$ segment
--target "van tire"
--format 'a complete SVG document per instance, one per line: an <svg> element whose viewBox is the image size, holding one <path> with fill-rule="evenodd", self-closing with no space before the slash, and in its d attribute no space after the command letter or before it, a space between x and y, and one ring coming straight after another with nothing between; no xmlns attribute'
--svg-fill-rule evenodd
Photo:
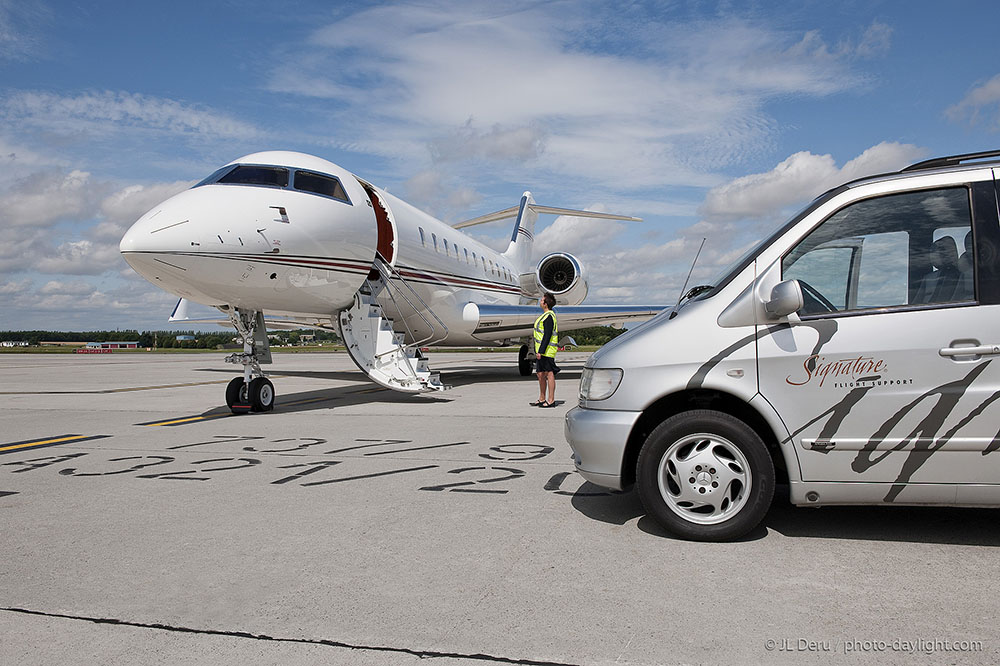
<svg viewBox="0 0 1000 666"><path fill-rule="evenodd" d="M687 539L699 541L730 541L745 535L760 523L770 507L775 488L775 470L769 451L759 435L744 422L726 413L709 410L691 410L670 417L654 429L641 447L636 470L636 487L646 512L670 532Z"/></svg>

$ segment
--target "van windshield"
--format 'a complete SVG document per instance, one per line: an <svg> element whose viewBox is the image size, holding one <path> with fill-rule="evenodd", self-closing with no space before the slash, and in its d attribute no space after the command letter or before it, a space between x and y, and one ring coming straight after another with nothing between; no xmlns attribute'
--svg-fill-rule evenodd
<svg viewBox="0 0 1000 666"><path fill-rule="evenodd" d="M735 260L716 275L707 285L711 289L705 289L693 296L691 300L701 300L710 298L727 285L741 272L769 245L817 208L837 194L843 191L846 187L842 186L829 191L815 199L805 208L788 221L778 227L771 233L753 245Z"/></svg>

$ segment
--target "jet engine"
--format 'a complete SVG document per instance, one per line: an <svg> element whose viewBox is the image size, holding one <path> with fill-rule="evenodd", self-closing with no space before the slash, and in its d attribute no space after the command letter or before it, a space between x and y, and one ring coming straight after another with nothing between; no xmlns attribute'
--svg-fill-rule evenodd
<svg viewBox="0 0 1000 666"><path fill-rule="evenodd" d="M535 274L537 284L541 292L551 292L556 298L558 304L569 305L576 305L582 302L586 297L588 290L587 280L583 277L583 269L578 259L569 253L553 253L546 256L539 262Z"/></svg>

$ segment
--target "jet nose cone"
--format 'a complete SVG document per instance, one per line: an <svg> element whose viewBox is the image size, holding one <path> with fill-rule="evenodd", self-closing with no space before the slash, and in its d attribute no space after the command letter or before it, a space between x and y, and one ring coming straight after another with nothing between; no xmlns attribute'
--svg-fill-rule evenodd
<svg viewBox="0 0 1000 666"><path fill-rule="evenodd" d="M120 242L119 249L121 253L141 251L140 240L140 236L148 236L148 232L141 232L138 228L140 223L136 222L125 233Z"/></svg>

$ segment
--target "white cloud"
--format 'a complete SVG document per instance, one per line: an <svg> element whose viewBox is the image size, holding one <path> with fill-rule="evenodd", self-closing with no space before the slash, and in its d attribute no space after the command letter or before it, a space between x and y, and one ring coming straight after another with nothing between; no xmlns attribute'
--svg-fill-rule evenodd
<svg viewBox="0 0 1000 666"><path fill-rule="evenodd" d="M44 48L39 29L51 19L51 13L42 3L26 3L15 0L0 0L0 60L26 60L37 55Z"/></svg>
<svg viewBox="0 0 1000 666"><path fill-rule="evenodd" d="M434 161L447 161L469 159L528 160L539 156L543 149L545 136L540 127L528 125L510 128L496 124L488 132L475 129L471 117L466 124L447 135L431 142L431 153Z"/></svg>
<svg viewBox="0 0 1000 666"><path fill-rule="evenodd" d="M64 282L52 280L48 282L38 290L40 294L49 295L57 295L88 296L92 294L97 290L92 285L82 281Z"/></svg>
<svg viewBox="0 0 1000 666"><path fill-rule="evenodd" d="M24 292L30 289L33 284L31 280L26 279L15 282L11 281L0 284L0 295L12 295Z"/></svg>
<svg viewBox="0 0 1000 666"><path fill-rule="evenodd" d="M0 227L45 227L69 218L76 219L95 208L105 186L94 183L89 173L78 170L67 171L60 169L54 169L34 173L12 184L7 191L0 194Z"/></svg>
<svg viewBox="0 0 1000 666"><path fill-rule="evenodd" d="M120 255L118 247L118 241L103 243L87 240L60 243L54 250L50 250L34 264L34 268L40 272L70 275L98 275L119 267L123 260Z"/></svg>
<svg viewBox="0 0 1000 666"><path fill-rule="evenodd" d="M966 122L972 126L984 125L990 131L1000 131L1000 73L987 81L971 89L961 101L945 110L945 115L954 122Z"/></svg>
<svg viewBox="0 0 1000 666"><path fill-rule="evenodd" d="M60 95L39 91L14 91L0 100L0 116L11 122L43 129L69 133L90 132L108 133L131 129L153 130L172 135L208 136L214 138L251 138L258 135L258 131L251 125L210 109L173 100L120 91L87 92L74 95Z"/></svg>
<svg viewBox="0 0 1000 666"><path fill-rule="evenodd" d="M897 170L925 155L926 150L910 144L883 142L866 150L860 155L838 168L831 154L816 155L807 151L798 152L785 159L769 172L748 175L711 189L707 194L699 212L711 221L768 218L776 215L788 207L806 202L830 188L859 177Z"/></svg>
<svg viewBox="0 0 1000 666"><path fill-rule="evenodd" d="M332 99L338 112L333 121L348 145L411 163L418 171L420 161L435 158L440 162L492 160L490 178L519 176L524 183L556 173L582 190L596 182L609 189L632 190L667 185L709 186L718 182L711 170L756 156L770 146L775 127L763 108L770 99L824 95L858 86L865 80L851 69L857 54L872 54L887 40L887 31L874 24L858 44L831 48L819 32L792 34L733 17L699 22L665 22L630 27L620 34L607 31L607 23L619 18L619 8L588 2L569 15L563 4L430 3L418 6L397 4L364 9L317 30L307 44L287 57L296 67L276 66L269 84L272 90L320 99L327 114ZM595 53L580 45L597 33L618 46L605 55ZM453 164L469 178L487 178L486 169L474 174L467 164ZM517 166L496 168L512 160Z"/></svg>

